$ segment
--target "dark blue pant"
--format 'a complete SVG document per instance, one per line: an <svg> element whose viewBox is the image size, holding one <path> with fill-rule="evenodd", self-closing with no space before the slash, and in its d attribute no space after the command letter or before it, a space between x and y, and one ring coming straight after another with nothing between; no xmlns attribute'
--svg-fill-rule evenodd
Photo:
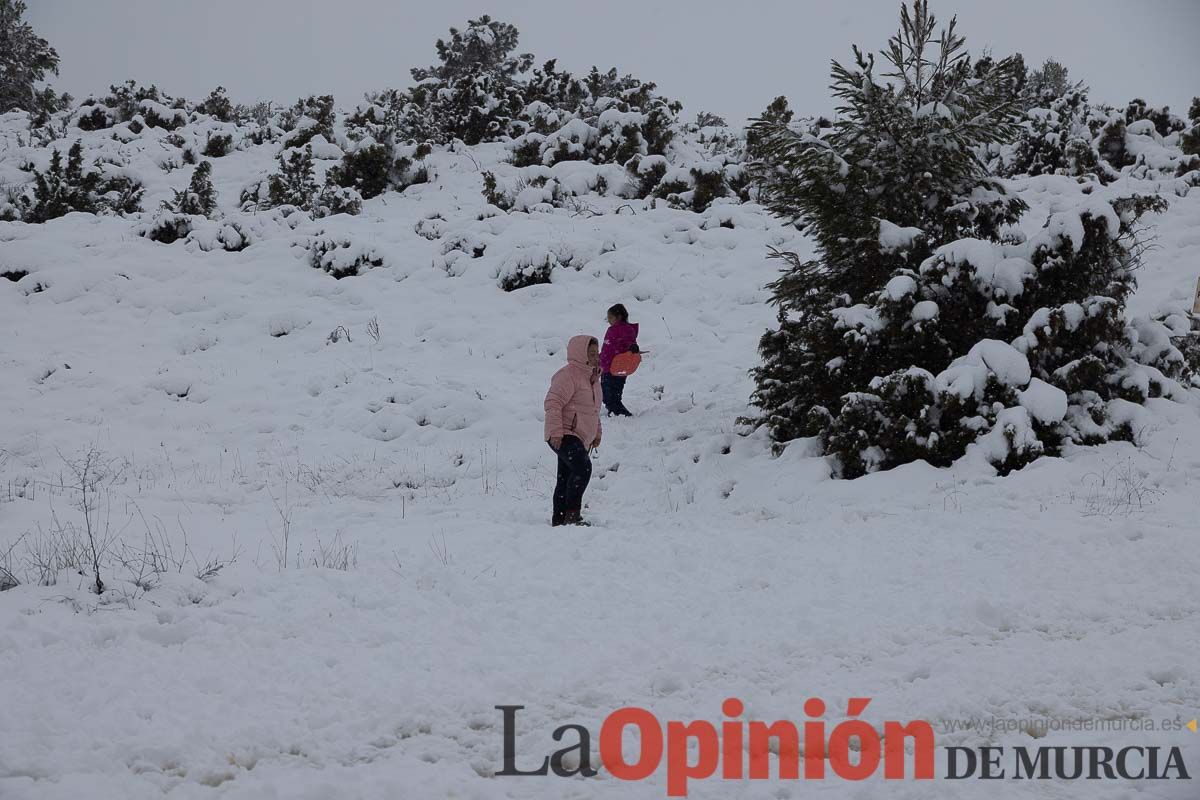
<svg viewBox="0 0 1200 800"><path fill-rule="evenodd" d="M583 494L590 480L592 468L588 451L578 437L571 435L565 435L556 453L558 462L557 479L553 497L553 522L558 525L567 520L568 515L578 516L582 507Z"/></svg>
<svg viewBox="0 0 1200 800"><path fill-rule="evenodd" d="M617 376L606 373L601 375L601 385L604 405L611 414L622 416L632 416L631 412L623 405L622 396L626 380L626 376Z"/></svg>

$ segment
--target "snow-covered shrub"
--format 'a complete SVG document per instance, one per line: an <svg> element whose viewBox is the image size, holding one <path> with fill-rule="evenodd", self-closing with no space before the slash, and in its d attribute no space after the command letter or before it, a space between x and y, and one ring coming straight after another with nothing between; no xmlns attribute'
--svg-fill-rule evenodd
<svg viewBox="0 0 1200 800"><path fill-rule="evenodd" d="M1068 67L1053 59L1046 59L1040 68L1030 71L1025 68L1023 58L1018 54L1014 57L1020 61L1019 70L1023 77L1017 84L1019 104L1024 111L1036 108L1047 108L1056 101L1073 93L1086 92L1086 88L1082 82L1071 82ZM976 70L978 74L990 68L991 59L985 56L976 63Z"/></svg>
<svg viewBox="0 0 1200 800"><path fill-rule="evenodd" d="M1108 169L1109 163L1101 160L1088 126L1088 119L1091 113L1086 94L1072 91L1069 95L1055 99L1049 108L1034 108L1026 112L1021 124L1021 129L1012 152L998 165L1000 173L1008 176L1023 175L1061 174L1074 176L1093 175L1106 179L1116 175L1116 169Z"/></svg>
<svg viewBox="0 0 1200 800"><path fill-rule="evenodd" d="M510 122L523 106L519 77L527 72L533 56L513 54L519 36L514 26L494 20L486 15L469 21L465 30L451 28L449 41L437 40L438 65L412 69L414 86L406 90L387 90L368 96L367 108L372 112L349 120L350 124L383 124L396 134L396 142L448 144L457 139L469 145L496 140L508 134ZM382 137L371 136L378 144L386 143Z"/></svg>
<svg viewBox="0 0 1200 800"><path fill-rule="evenodd" d="M237 118L234 106L230 100L224 87L219 86L194 108L198 113L206 114L222 122L234 122Z"/></svg>
<svg viewBox="0 0 1200 800"><path fill-rule="evenodd" d="M415 85L403 92L393 90L371 99L385 101L396 118L401 140L445 144L457 139L469 145L496 140L508 133L510 122L523 106L518 77L528 71L533 56L513 54L520 36L515 27L485 15L469 22L463 31L451 27L449 40L437 40L437 54L440 63L427 68L413 68L412 75Z"/></svg>
<svg viewBox="0 0 1200 800"><path fill-rule="evenodd" d="M373 245L369 245L343 237L340 238L321 234L313 237L308 243L308 258L310 266L323 270L338 279L358 275L365 269L383 266L385 261Z"/></svg>
<svg viewBox="0 0 1200 800"><path fill-rule="evenodd" d="M1182 152L1186 155L1195 155L1200 156L1200 97L1193 98L1189 111L1189 127L1182 132L1178 141Z"/></svg>
<svg viewBox="0 0 1200 800"><path fill-rule="evenodd" d="M355 189L337 186L333 184L326 184L314 199L313 210L314 217L321 218L338 214L359 215L362 210L363 197Z"/></svg>
<svg viewBox="0 0 1200 800"><path fill-rule="evenodd" d="M205 252L219 250L230 252L239 252L250 246L253 240L245 228L237 222L228 220L214 221L193 219L195 223L194 227L187 235L187 244Z"/></svg>
<svg viewBox="0 0 1200 800"><path fill-rule="evenodd" d="M603 74L594 68L586 80L572 79L564 73L557 76L572 89L565 99L552 94L526 105L520 117L513 125L514 131L524 131L511 145L513 163L518 166L537 164L551 165L566 161L588 161L595 164L626 164L636 157L665 154L675 134L676 116L681 105L656 95L654 83L644 83L629 76L618 78L615 69Z"/></svg>
<svg viewBox="0 0 1200 800"><path fill-rule="evenodd" d="M535 285L551 283L551 273L559 266L555 253L548 248L521 248L505 257L498 271L498 284L504 291L509 292Z"/></svg>
<svg viewBox="0 0 1200 800"><path fill-rule="evenodd" d="M852 476L918 459L943 466L962 456L972 442L979 441L986 458L1003 474L1043 454L1057 454L1065 443L1088 444L1135 437L1128 405L1181 394L1180 380L1191 380L1188 368L1167 327L1152 320L1126 321L1123 303L1134 287L1134 227L1142 213L1166 208L1161 198L1132 197L1053 214L1040 234L1022 243L1001 243L965 238L941 246L915 270L899 269L885 287L860 304L833 309L834 326L848 344L830 370L833 375L875 373L861 392L852 392L837 413L817 408L812 417L829 452L837 454L843 475Z"/></svg>
<svg viewBox="0 0 1200 800"><path fill-rule="evenodd" d="M319 189L315 178L311 144L306 144L303 149L280 152L279 161L279 172L273 174L267 179L268 197L270 205L275 207L289 205L307 210L311 208L314 196Z"/></svg>
<svg viewBox="0 0 1200 800"><path fill-rule="evenodd" d="M73 123L82 130L91 131L112 127L119 124L136 122L141 125L169 130L175 130L188 124L190 118L184 100L173 98L159 91L155 86L144 87L131 80L123 84L110 86L110 94L102 98L91 97L83 101L75 113Z"/></svg>
<svg viewBox="0 0 1200 800"><path fill-rule="evenodd" d="M445 233L446 222L444 217L439 213L435 213L418 221L414 228L414 232L423 238L430 240L435 240L441 237Z"/></svg>
<svg viewBox="0 0 1200 800"><path fill-rule="evenodd" d="M227 155L233 148L233 137L229 134L213 134L211 133L207 136L205 144L201 152L203 156L210 158L218 158Z"/></svg>
<svg viewBox="0 0 1200 800"><path fill-rule="evenodd" d="M270 192L269 175L261 172L257 177L244 185L239 194L238 208L243 211L254 211L270 207Z"/></svg>
<svg viewBox="0 0 1200 800"><path fill-rule="evenodd" d="M1146 179L1160 179L1183 175L1200 167L1200 158L1192 158L1182 146L1187 124L1164 108L1148 107L1144 100L1136 99L1123 110L1088 102L1085 89L1075 88L1050 100L1045 107L1033 107L1024 111L1017 140L1010 146L993 144L986 155L993 170L1005 176L1055 174L1093 177L1105 184L1125 175Z"/></svg>
<svg viewBox="0 0 1200 800"><path fill-rule="evenodd" d="M728 198L742 199L730 184L743 173L740 165L727 165L717 162L699 162L687 167L679 167L666 171L651 192L652 196L665 199L674 207L687 209L698 213L704 211L718 198ZM733 184L744 191L745 184Z"/></svg>
<svg viewBox="0 0 1200 800"><path fill-rule="evenodd" d="M71 146L64 166L61 149L54 149L47 169L41 172L35 169L32 190L21 197L21 217L25 222L42 223L72 212L125 214L139 211L143 187L135 178L96 162L85 166L81 141L77 141Z"/></svg>
<svg viewBox="0 0 1200 800"><path fill-rule="evenodd" d="M140 115L134 119L140 118L149 127L167 130L175 130L188 124L189 118L187 111L181 108L171 108L151 100L143 100L139 105Z"/></svg>
<svg viewBox="0 0 1200 800"><path fill-rule="evenodd" d="M493 172L483 171L482 176L483 185L481 191L486 201L491 205L506 211L512 209L512 199L505 190L500 187L497 177Z"/></svg>
<svg viewBox="0 0 1200 800"><path fill-rule="evenodd" d="M513 211L518 212L545 211L555 208L579 209L579 201L573 199L591 192L602 195L618 193L616 188L626 184L624 170L614 165L597 165L579 162L560 162L552 168L538 166L526 168L503 179L489 171L484 171L481 192L493 211Z"/></svg>
<svg viewBox="0 0 1200 800"><path fill-rule="evenodd" d="M286 132L283 141L283 148L301 148L307 146L316 136L321 136L327 141L333 141L334 111L334 99L331 95L313 96L299 99L292 107L285 110L279 117L279 126Z"/></svg>
<svg viewBox="0 0 1200 800"><path fill-rule="evenodd" d="M594 254L585 245L560 243L553 245L520 245L504 255L494 271L501 289L509 292L535 285L552 283L552 274L559 269L581 270L591 259Z"/></svg>
<svg viewBox="0 0 1200 800"><path fill-rule="evenodd" d="M1169 107L1151 107L1142 98L1134 98L1127 106L1125 112L1125 120L1128 125L1132 125L1136 122L1146 120L1152 123L1157 134L1161 137L1166 137L1174 133L1187 129L1187 123L1171 113Z"/></svg>
<svg viewBox="0 0 1200 800"><path fill-rule="evenodd" d="M344 155L340 164L330 169L327 178L331 182L343 187L352 187L365 199L373 198L390 189L401 191L409 186L428 180L428 172L417 164L430 154L429 145L394 145L394 131L376 131L384 137L383 144L373 138L365 139Z"/></svg>
<svg viewBox="0 0 1200 800"><path fill-rule="evenodd" d="M163 207L181 215L196 215L210 217L216 209L216 192L211 181L212 166L210 162L204 160L194 169L188 188L175 191L172 201L164 202Z"/></svg>
<svg viewBox="0 0 1200 800"><path fill-rule="evenodd" d="M186 239L198 223L205 218L176 212L169 209L164 209L154 215L150 221L139 226L137 230L137 235L164 244L171 244L182 239Z"/></svg>

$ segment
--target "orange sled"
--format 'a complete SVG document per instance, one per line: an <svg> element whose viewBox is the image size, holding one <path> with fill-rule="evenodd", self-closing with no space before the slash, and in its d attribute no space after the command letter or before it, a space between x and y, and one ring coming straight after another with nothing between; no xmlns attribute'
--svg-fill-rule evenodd
<svg viewBox="0 0 1200 800"><path fill-rule="evenodd" d="M623 377L633 374L639 367L642 359L640 353L628 352L616 355L613 359L610 366L610 373L615 376Z"/></svg>

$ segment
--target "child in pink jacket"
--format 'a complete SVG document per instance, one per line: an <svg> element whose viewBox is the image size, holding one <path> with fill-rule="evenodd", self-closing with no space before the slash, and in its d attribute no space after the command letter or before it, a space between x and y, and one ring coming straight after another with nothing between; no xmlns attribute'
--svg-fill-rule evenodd
<svg viewBox="0 0 1200 800"><path fill-rule="evenodd" d="M606 333L599 360L603 401L609 416L632 416L631 412L624 406L622 398L626 377L611 374L612 361L617 355L628 352L639 352L637 341L639 326L629 322L627 309L621 304L615 304L607 311L607 318L610 325Z"/></svg>
<svg viewBox="0 0 1200 800"><path fill-rule="evenodd" d="M583 495L591 477L591 463L588 451L599 446L601 440L599 371L599 348L596 338L586 335L578 335L571 338L567 347L567 364L555 373L544 401L545 418L544 438L557 456L558 464L557 480L553 498L552 527L567 524L588 525L581 517Z"/></svg>

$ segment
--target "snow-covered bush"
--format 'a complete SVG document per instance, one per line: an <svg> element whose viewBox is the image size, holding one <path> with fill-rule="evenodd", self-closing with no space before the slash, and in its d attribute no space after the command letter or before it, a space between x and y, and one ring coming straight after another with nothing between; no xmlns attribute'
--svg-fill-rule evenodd
<svg viewBox="0 0 1200 800"><path fill-rule="evenodd" d="M554 272L561 269L581 270L595 254L588 243L570 243L518 245L502 257L496 267L495 276L501 289L509 292L535 285L551 283Z"/></svg>
<svg viewBox="0 0 1200 800"><path fill-rule="evenodd" d="M224 87L218 85L204 100L197 104L195 110L199 113L208 115L222 122L234 122L237 118L234 105L229 99Z"/></svg>
<svg viewBox="0 0 1200 800"><path fill-rule="evenodd" d="M315 137L321 136L327 141L333 141L334 137L333 129L335 120L334 107L334 99L331 95L313 96L299 99L292 107L285 110L279 117L279 126L286 132L283 141L284 148L302 148L309 144Z"/></svg>
<svg viewBox="0 0 1200 800"><path fill-rule="evenodd" d="M594 67L587 77L581 79L557 70L553 60L534 72L526 88L527 103L511 127L517 136L510 145L513 163L518 166L551 165L565 161L587 161L597 164L625 164L635 157L665 154L674 136L680 104L657 95L655 84L641 81L628 75L622 77L614 68L604 73Z"/></svg>
<svg viewBox="0 0 1200 800"><path fill-rule="evenodd" d="M143 188L140 182L129 175L97 162L85 166L81 141L77 141L71 146L64 166L61 149L53 149L47 169L43 171L33 170L34 178L31 190L20 197L21 217L25 222L42 223L71 212L127 214L139 211Z"/></svg>
<svg viewBox="0 0 1200 800"><path fill-rule="evenodd" d="M337 237L320 234L313 237L307 244L309 264L330 274L337 279L358 275L365 269L383 266L384 260L375 247L346 237Z"/></svg>
<svg viewBox="0 0 1200 800"><path fill-rule="evenodd" d="M1155 397L1178 397L1190 373L1168 327L1150 320L1126 321L1123 303L1134 287L1135 251L1131 245L1139 216L1166 208L1161 199L1133 197L1107 202L1099 201L1052 215L1041 233L1022 243L999 243L965 238L941 246L915 270L899 269L885 287L862 304L834 309L835 326L849 344L831 373L876 374L862 391L852 393L837 414L815 410L828 450L837 454L844 474L851 476L917 459L943 466L962 456L974 441L987 439L984 456L1004 473L1043 454L1057 454L1066 442L1085 444L1135 437L1128 406ZM1029 419L1012 410L1019 406L1028 410ZM992 435L999 427L1012 429L1003 436ZM886 364L906 364L886 373Z"/></svg>
<svg viewBox="0 0 1200 800"><path fill-rule="evenodd" d="M746 199L747 184L740 180L744 173L741 165L709 161L667 170L651 192L653 196L667 200L674 207L687 209L698 213L704 211L718 198Z"/></svg>
<svg viewBox="0 0 1200 800"><path fill-rule="evenodd" d="M1095 175L1105 180L1117 175L1117 170L1101 159L1088 126L1091 109L1083 92L1073 92L1066 96L1055 99L1049 108L1034 108L1026 112L1021 124L1021 131L1011 152L997 166L1000 173L1008 176L1025 175L1059 174L1072 176Z"/></svg>
<svg viewBox="0 0 1200 800"><path fill-rule="evenodd" d="M1006 176L1054 174L1095 177L1104 184L1120 178L1123 174L1145 179L1161 179L1183 175L1200 168L1200 158L1194 158L1182 148L1187 123L1169 113L1169 109L1148 107L1140 98L1132 101L1124 111L1090 103L1085 91L1076 89L1054 99L1045 107L1035 107L1024 111L1019 135L1012 146L994 145L989 152L992 168Z"/></svg>
<svg viewBox="0 0 1200 800"><path fill-rule="evenodd" d="M314 217L319 218L331 216L338 214L359 215L362 210L363 197L353 188L340 187L332 184L326 184L314 199L313 210Z"/></svg>
<svg viewBox="0 0 1200 800"><path fill-rule="evenodd" d="M302 149L284 150L279 157L279 171L269 176L267 183L269 204L273 207L289 205L307 210L311 209L314 196L319 189L314 173L313 157L311 144L306 144Z"/></svg>
<svg viewBox="0 0 1200 800"><path fill-rule="evenodd" d="M506 292L514 291L534 285L550 283L552 272L560 266L556 253L546 247L527 247L519 248L505 257L497 272L498 285Z"/></svg>
<svg viewBox="0 0 1200 800"><path fill-rule="evenodd" d="M202 153L205 157L214 158L222 157L228 154L233 148L233 137L229 134L210 134L207 137Z"/></svg>
<svg viewBox="0 0 1200 800"><path fill-rule="evenodd" d="M205 219L201 216L195 216L181 213L165 208L153 216L150 221L139 226L136 232L140 236L162 244L172 244L182 239L186 239L198 223Z"/></svg>
<svg viewBox="0 0 1200 800"><path fill-rule="evenodd" d="M1189 126L1180 135L1179 142L1181 150L1185 155L1195 155L1200 156L1200 97L1193 98L1189 111Z"/></svg>
<svg viewBox="0 0 1200 800"><path fill-rule="evenodd" d="M82 130L91 131L112 127L119 124L130 123L168 130L175 130L189 123L190 116L186 109L186 102L163 93L155 86L144 87L129 79L123 84L110 86L110 94L102 98L90 97L84 100L76 111L73 120L74 124Z"/></svg>
<svg viewBox="0 0 1200 800"><path fill-rule="evenodd" d="M365 199L369 199L389 190L401 191L409 186L429 180L427 170L418 164L430 154L429 145L396 145L396 130L379 129L374 135L359 141L354 148L345 153L340 164L330 169L327 177L330 182L343 187L353 188Z"/></svg>
<svg viewBox="0 0 1200 800"><path fill-rule="evenodd" d="M224 220L215 221L207 220L196 220L195 226L187 236L187 244L205 252L217 250L229 252L239 252L250 246L253 240L245 228L236 221Z"/></svg>
<svg viewBox="0 0 1200 800"><path fill-rule="evenodd" d="M210 162L204 161L195 168L187 188L175 192L172 201L164 202L163 207L180 215L196 215L210 217L216 209L216 192L211 181L212 166Z"/></svg>
<svg viewBox="0 0 1200 800"><path fill-rule="evenodd" d="M627 184L624 171L615 165L593 165L588 163L560 162L552 168L537 166L522 169L517 174L502 178L490 171L484 171L481 192L490 207L504 211L528 212L571 207L579 204L574 198L590 193L603 195L618 194L616 188Z"/></svg>
<svg viewBox="0 0 1200 800"><path fill-rule="evenodd" d="M418 221L414 228L414 232L423 238L430 240L435 240L441 237L445 232L446 223L444 217L439 213L435 213Z"/></svg>
<svg viewBox="0 0 1200 800"><path fill-rule="evenodd" d="M1125 112L1125 120L1128 126L1143 120L1150 121L1159 137L1166 137L1186 129L1187 122L1171 113L1169 107L1157 107L1149 106L1142 98L1134 98L1127 106Z"/></svg>

